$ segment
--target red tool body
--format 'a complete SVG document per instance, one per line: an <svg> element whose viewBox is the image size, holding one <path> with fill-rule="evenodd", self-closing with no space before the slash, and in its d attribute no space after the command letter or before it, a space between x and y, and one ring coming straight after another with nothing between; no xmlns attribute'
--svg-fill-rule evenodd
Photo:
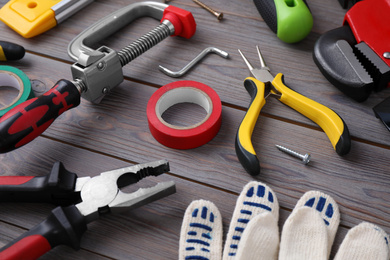
<svg viewBox="0 0 390 260"><path fill-rule="evenodd" d="M72 82L65 80L60 80L53 88L41 96L26 101L7 112L4 116L0 118L0 148L1 146L0 152L7 152L22 146L30 142L41 134L51 125L54 120L64 112L72 108L77 107L80 103L80 94L77 88Z"/></svg>
<svg viewBox="0 0 390 260"><path fill-rule="evenodd" d="M390 51L390 18L389 14L390 10L390 0L365 0L355 4L353 8L346 13L344 20L344 25L348 25L351 29L356 39L357 43L364 42L390 67L390 59L383 56L383 54Z"/></svg>
<svg viewBox="0 0 390 260"><path fill-rule="evenodd" d="M364 0L357 3L346 13L342 27L330 31L321 36L315 44L313 55L314 60L320 70L328 80L345 94L350 97L359 102L365 101L372 91L378 92L389 86L390 78L390 0Z"/></svg>

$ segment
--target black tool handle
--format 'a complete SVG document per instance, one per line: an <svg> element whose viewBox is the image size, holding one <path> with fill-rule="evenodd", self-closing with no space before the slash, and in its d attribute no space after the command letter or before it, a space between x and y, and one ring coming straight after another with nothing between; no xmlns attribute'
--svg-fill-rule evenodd
<svg viewBox="0 0 390 260"><path fill-rule="evenodd" d="M25 50L24 47L20 46L20 45L5 41L0 41L0 61L7 61L14 60L18 60L23 58L25 54Z"/></svg>
<svg viewBox="0 0 390 260"><path fill-rule="evenodd" d="M48 175L36 177L32 176L0 176L0 201L13 202L37 202L42 203L44 202L65 206L77 203L80 199L80 193L75 191L75 187L77 178L76 174L66 170L61 162L56 162Z"/></svg>
<svg viewBox="0 0 390 260"><path fill-rule="evenodd" d="M266 103L264 95L265 89L264 83L254 78L250 77L244 81L244 85L246 89L251 97L251 101L248 107L248 109L239 127L236 135L235 144L235 150L238 158L241 164L247 172L253 176L260 174L260 162L255 151L251 140L253 131L257 121L259 115L262 108Z"/></svg>
<svg viewBox="0 0 390 260"><path fill-rule="evenodd" d="M49 251L53 248L59 245L66 245L70 246L76 250L80 249L80 241L83 234L87 229L87 225L84 217L74 205L67 207L58 207L54 209L48 218L0 250L0 259L6 260L27 259L36 259Z"/></svg>
<svg viewBox="0 0 390 260"><path fill-rule="evenodd" d="M54 121L59 116L64 112L79 105L81 96L79 91L73 83L67 80L61 80L56 83L56 85L43 95L26 101L20 104L9 111L0 118L0 153L3 153L11 151L28 143L33 140L46 130Z"/></svg>
<svg viewBox="0 0 390 260"><path fill-rule="evenodd" d="M255 5L264 20L271 30L283 41L289 43L293 43L303 40L310 32L313 25L313 18L308 5L307 6L306 0L254 0Z"/></svg>

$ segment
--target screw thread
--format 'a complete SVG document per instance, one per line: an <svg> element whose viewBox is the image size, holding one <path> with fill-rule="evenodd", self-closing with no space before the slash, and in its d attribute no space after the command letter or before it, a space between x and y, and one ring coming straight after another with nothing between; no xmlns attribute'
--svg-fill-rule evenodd
<svg viewBox="0 0 390 260"><path fill-rule="evenodd" d="M154 29L126 47L119 51L118 54L122 67L124 66L157 44L166 38L171 34L170 28L165 24L162 23Z"/></svg>
<svg viewBox="0 0 390 260"><path fill-rule="evenodd" d="M215 13L215 11L213 9L206 5L202 2L198 0L193 0L193 1L202 7L210 12Z"/></svg>
<svg viewBox="0 0 390 260"><path fill-rule="evenodd" d="M202 2L198 0L194 0L192 1L198 4L198 5L202 7L208 11L213 14L220 20L223 18L223 14L218 12L217 12Z"/></svg>
<svg viewBox="0 0 390 260"><path fill-rule="evenodd" d="M297 158L298 158L302 159L304 156L292 150L287 148L280 145L276 145L276 147L280 150Z"/></svg>
<svg viewBox="0 0 390 260"><path fill-rule="evenodd" d="M87 89L87 88L84 82L80 79L76 78L75 81L73 81L71 82L75 85L78 90L80 94L86 91Z"/></svg>
<svg viewBox="0 0 390 260"><path fill-rule="evenodd" d="M305 164L309 163L310 159L310 154L307 154L303 155L285 147L280 145L276 145L276 146L279 150L288 154L296 158L298 158L302 160Z"/></svg>

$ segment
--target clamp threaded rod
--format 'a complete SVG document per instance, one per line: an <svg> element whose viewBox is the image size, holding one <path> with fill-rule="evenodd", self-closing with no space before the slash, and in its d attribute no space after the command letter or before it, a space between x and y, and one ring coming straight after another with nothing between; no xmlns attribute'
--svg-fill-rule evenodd
<svg viewBox="0 0 390 260"><path fill-rule="evenodd" d="M147 33L137 40L121 50L118 54L122 67L124 66L163 40L174 33L174 28L172 24L168 20L164 20L163 22L154 29Z"/></svg>

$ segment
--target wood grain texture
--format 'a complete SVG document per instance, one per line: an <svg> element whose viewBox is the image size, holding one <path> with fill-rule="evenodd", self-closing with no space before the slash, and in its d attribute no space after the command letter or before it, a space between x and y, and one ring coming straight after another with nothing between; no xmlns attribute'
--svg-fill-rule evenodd
<svg viewBox="0 0 390 260"><path fill-rule="evenodd" d="M357 103L343 95L322 76L312 59L312 50L317 39L322 34L341 25L345 11L339 5L337 0L313 0L309 3L314 19L314 27L309 36L299 44L286 44L277 39L261 18L251 0L225 2L221 0L211 1L209 5L224 13L225 20L220 21L191 1L183 0L169 3L192 12L197 22L197 32L191 40L174 37L168 38L123 68L126 79L99 104L91 104L83 99L80 106L61 115L43 135L20 149L0 156L0 175L45 175L55 161L62 161L68 169L81 176L94 176L104 171L153 160L167 159L172 167L170 173L145 182L152 185L160 181L175 180L178 193L141 208L121 215L108 215L91 224L82 241L82 250L75 252L70 248L58 247L42 258L85 259L176 259L182 217L188 204L195 199L206 199L214 202L222 213L226 234L237 196L248 181L257 180L268 184L276 193L281 206L280 229L300 197L309 190L320 190L332 196L341 208L341 224L335 240L334 255L348 229L365 220L377 224L390 234L390 174L390 134L372 112L372 107L390 95L390 89L374 94L364 103ZM260 176L253 178L244 171L235 154L234 143L236 132L251 99L242 84L249 72L237 50L241 50L254 65L258 64L256 45L260 47L268 65L273 73L283 72L287 85L300 93L333 109L344 119L352 136L352 150L344 158L337 155L326 135L316 124L275 99L269 98L262 111L252 137L254 148L260 159L262 171ZM148 100L158 87L177 80L194 80L210 85L219 95L223 103L221 130L211 142L199 148L188 150L174 150L159 144L149 132L146 113ZM1 39L19 43L26 48L27 54L22 60L13 62L0 62L0 65L12 65L22 70L36 83L33 89L37 95L44 93L60 79L71 79L70 66L74 61L67 55L67 46L75 36L101 18L134 1L117 0L107 1L98 0L53 29L32 39L24 39L2 23L0 25ZM53 210L54 205L2 203L0 213L0 247L43 220ZM159 22L149 18L141 18L101 43L118 51L155 27ZM224 59L215 55L209 55L181 79L173 79L158 71L159 64L174 70L181 68L205 48L213 46L229 52L230 58ZM280 144L302 153L310 152L313 160L306 166L276 149L274 144ZM202 111L183 110L178 120L202 116ZM0 0L0 7L8 1Z"/></svg>

